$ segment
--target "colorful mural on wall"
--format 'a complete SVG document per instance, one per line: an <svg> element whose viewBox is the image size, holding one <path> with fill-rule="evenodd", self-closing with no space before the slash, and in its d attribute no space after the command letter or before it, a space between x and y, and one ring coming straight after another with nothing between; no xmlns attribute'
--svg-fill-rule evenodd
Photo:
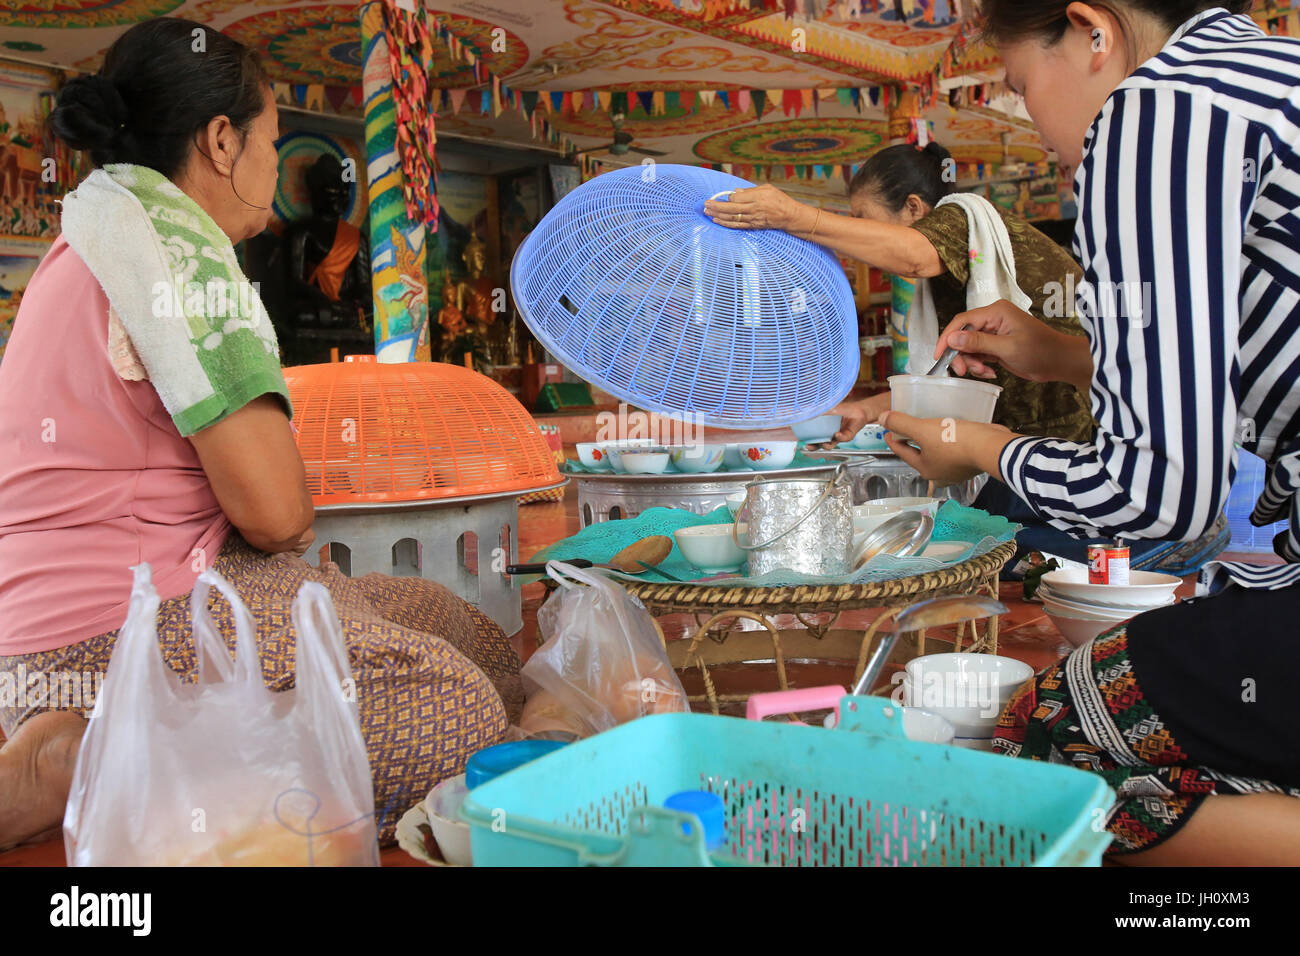
<svg viewBox="0 0 1300 956"><path fill-rule="evenodd" d="M52 71L0 61L0 359L4 353L23 292L38 263L60 231L56 199L71 176L63 153L56 157L44 130L44 119L49 110L56 79Z"/></svg>
<svg viewBox="0 0 1300 956"><path fill-rule="evenodd" d="M305 171L323 154L333 155L346 170L350 168L355 174L355 187L345 217L348 222L359 227L363 225L367 214L366 165L363 143L349 138L295 130L283 134L276 143L279 160L279 177L273 201L274 219L270 227L276 231L286 222L306 217L311 212L310 199L306 185Z"/></svg>

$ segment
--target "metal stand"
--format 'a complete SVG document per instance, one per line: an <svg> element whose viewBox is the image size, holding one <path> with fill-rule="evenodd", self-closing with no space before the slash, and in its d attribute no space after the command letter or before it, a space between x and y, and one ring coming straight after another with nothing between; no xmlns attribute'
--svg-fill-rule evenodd
<svg viewBox="0 0 1300 956"><path fill-rule="evenodd" d="M316 536L314 554L328 548L328 555L349 577L375 572L397 576L415 576L435 581L476 606L511 636L523 627L520 593L504 569L518 560L518 519L517 494L481 498L368 506L340 506L319 508L313 526Z"/></svg>

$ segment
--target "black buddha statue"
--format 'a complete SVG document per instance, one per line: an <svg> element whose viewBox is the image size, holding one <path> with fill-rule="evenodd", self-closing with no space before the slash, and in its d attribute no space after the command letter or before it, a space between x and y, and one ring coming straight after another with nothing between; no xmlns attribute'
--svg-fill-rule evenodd
<svg viewBox="0 0 1300 956"><path fill-rule="evenodd" d="M286 364L304 364L329 361L331 347L339 347L341 354L373 351L371 316L373 311L368 243L363 232L344 218L354 185L345 180L343 166L334 155L322 154L305 174L312 207L312 217L289 224L284 233L281 258L286 271L282 310L282 345Z"/></svg>

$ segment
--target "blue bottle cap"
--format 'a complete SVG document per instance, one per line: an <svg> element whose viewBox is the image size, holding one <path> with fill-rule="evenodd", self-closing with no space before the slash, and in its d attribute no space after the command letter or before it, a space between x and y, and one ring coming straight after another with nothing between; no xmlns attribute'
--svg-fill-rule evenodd
<svg viewBox="0 0 1300 956"><path fill-rule="evenodd" d="M514 769L567 745L566 741L526 740L500 744L480 750L469 758L466 767L466 787L472 789Z"/></svg>
<svg viewBox="0 0 1300 956"><path fill-rule="evenodd" d="M726 816L723 801L714 793L703 791L684 791L672 795L664 801L664 807L675 811L691 813L699 818L703 827L706 845L709 850L717 849L726 843Z"/></svg>

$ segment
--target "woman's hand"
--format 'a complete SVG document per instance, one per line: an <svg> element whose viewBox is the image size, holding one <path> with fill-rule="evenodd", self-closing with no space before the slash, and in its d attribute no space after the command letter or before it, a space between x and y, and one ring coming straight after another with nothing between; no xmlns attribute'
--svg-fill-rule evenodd
<svg viewBox="0 0 1300 956"><path fill-rule="evenodd" d="M841 428L834 437L836 441L845 442L852 440L861 429L867 425L877 422L882 414L890 409L891 401L891 392L885 392L864 399L840 402L827 414L839 414L842 418Z"/></svg>
<svg viewBox="0 0 1300 956"><path fill-rule="evenodd" d="M972 374L986 379L995 376L993 365L1000 365L1019 378L1037 382L1062 381L1072 383L1086 394L1091 384L1092 364L1087 339L1059 332L1004 299L990 305L959 314L950 322L940 335L934 355L937 360L949 346L959 349L959 353L952 363L952 369L957 375Z"/></svg>
<svg viewBox="0 0 1300 956"><path fill-rule="evenodd" d="M790 232L806 232L811 229L816 216L816 209L799 202L774 186L765 184L757 187L740 189L731 194L728 201L710 200L705 203L704 212L717 224L736 229L778 229Z"/></svg>
<svg viewBox="0 0 1300 956"><path fill-rule="evenodd" d="M890 448L905 462L926 478L941 484L951 484L965 481L981 473L987 473L1000 479L999 463L1003 449L1016 435L1002 425L978 423L950 418L936 419L920 419L895 411L887 411L879 421L888 429L885 439Z"/></svg>

